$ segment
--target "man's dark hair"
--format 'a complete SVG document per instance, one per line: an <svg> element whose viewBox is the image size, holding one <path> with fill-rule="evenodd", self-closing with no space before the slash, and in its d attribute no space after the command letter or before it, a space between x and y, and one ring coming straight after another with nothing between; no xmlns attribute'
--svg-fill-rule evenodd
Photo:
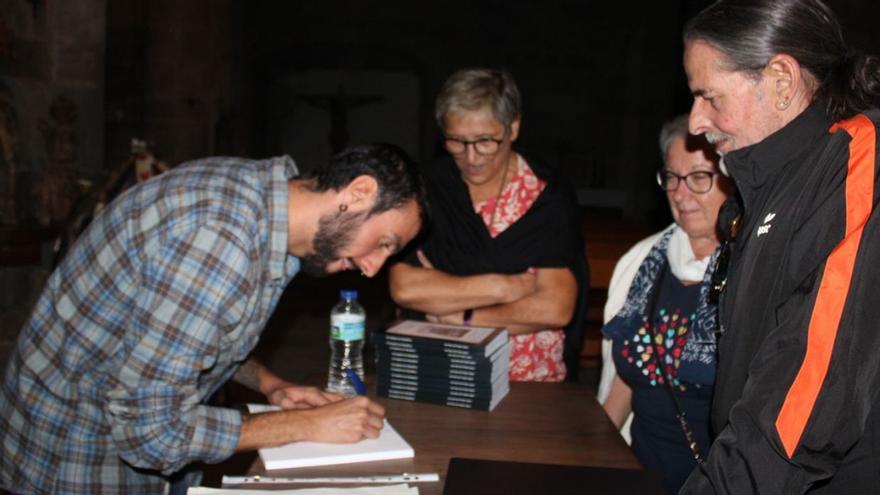
<svg viewBox="0 0 880 495"><path fill-rule="evenodd" d="M394 145L383 143L376 143L348 148L333 156L327 165L304 175L304 178L314 180L306 187L313 192L336 191L341 190L359 176L366 175L374 178L378 184L378 190L375 202L367 217L401 207L409 201L415 201L420 211L424 226L427 222L428 208L424 181L415 163L406 152Z"/></svg>
<svg viewBox="0 0 880 495"><path fill-rule="evenodd" d="M814 98L824 105L827 116L834 121L850 117L861 111L876 107L880 101L880 63L876 57L859 54L845 43L840 24L832 11L821 0L719 0L698 14L685 25L683 36L685 42L700 40L709 44L725 56L728 70L745 72L757 78L772 57L781 53L790 55L814 78L816 84Z"/></svg>

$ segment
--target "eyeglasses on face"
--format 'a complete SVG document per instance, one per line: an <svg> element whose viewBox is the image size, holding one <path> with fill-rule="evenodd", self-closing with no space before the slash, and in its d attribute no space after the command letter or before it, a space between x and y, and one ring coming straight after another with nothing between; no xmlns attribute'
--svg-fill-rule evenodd
<svg viewBox="0 0 880 495"><path fill-rule="evenodd" d="M455 154L465 153L469 145L473 146L476 153L482 155L492 155L498 152L500 146L504 139L486 138L471 141L454 138L446 136L444 143L445 147L450 153Z"/></svg>
<svg viewBox="0 0 880 495"><path fill-rule="evenodd" d="M714 177L719 173L707 171L696 171L682 176L666 170L661 170L657 172L656 179L659 186L665 191L674 191L678 188L681 181L683 180L688 189L693 192L699 194L708 192L712 188Z"/></svg>

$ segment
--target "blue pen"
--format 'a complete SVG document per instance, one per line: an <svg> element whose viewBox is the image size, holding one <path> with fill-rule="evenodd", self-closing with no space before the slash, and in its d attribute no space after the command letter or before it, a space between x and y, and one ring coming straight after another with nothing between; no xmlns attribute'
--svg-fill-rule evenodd
<svg viewBox="0 0 880 495"><path fill-rule="evenodd" d="M366 392L366 387L357 374L353 369L346 369L346 373L350 380L355 390L358 395L364 395Z"/></svg>

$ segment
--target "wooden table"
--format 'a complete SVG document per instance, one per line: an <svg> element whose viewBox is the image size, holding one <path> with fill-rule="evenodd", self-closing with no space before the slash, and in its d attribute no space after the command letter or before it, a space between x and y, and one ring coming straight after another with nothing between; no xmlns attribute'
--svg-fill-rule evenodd
<svg viewBox="0 0 880 495"><path fill-rule="evenodd" d="M415 458L409 459L274 471L267 473L258 459L249 473L282 477L341 476L358 476L423 472L440 473L441 483L421 483L417 484L421 495L441 495L449 458L454 457L570 465L628 468L640 468L639 463L598 404L591 389L582 385L568 383L548 384L511 382L511 390L494 411L489 412L383 398L378 399L386 408L387 419L415 449Z"/></svg>

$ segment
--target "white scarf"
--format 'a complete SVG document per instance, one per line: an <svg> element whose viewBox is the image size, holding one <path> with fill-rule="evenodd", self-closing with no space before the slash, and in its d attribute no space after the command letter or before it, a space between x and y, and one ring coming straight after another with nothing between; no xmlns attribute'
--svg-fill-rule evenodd
<svg viewBox="0 0 880 495"><path fill-rule="evenodd" d="M700 260L695 259L691 244L687 234L681 227L676 225L668 243L667 250L667 257L671 271L681 281L699 282L703 280L704 275L709 263L711 256L707 256Z"/></svg>

